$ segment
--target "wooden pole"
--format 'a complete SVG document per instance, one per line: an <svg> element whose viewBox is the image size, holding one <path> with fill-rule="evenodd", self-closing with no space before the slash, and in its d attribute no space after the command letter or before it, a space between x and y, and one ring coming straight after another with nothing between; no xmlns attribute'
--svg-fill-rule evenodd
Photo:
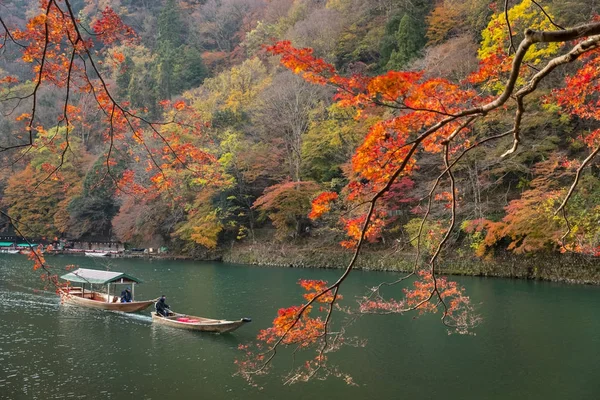
<svg viewBox="0 0 600 400"><path fill-rule="evenodd" d="M135 297L134 292L135 294L135 282L133 282L132 285L132 296L131 300L134 301Z"/></svg>

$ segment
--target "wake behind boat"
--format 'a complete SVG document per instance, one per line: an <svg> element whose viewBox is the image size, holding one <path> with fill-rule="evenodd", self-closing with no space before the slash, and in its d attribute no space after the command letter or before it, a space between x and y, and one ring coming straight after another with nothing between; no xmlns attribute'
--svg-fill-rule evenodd
<svg viewBox="0 0 600 400"><path fill-rule="evenodd" d="M152 322L155 323L172 327L191 330L216 333L225 333L234 331L246 323L251 322L250 318L244 318L234 321L212 319L176 313L167 317L160 316L156 312L152 312Z"/></svg>
<svg viewBox="0 0 600 400"><path fill-rule="evenodd" d="M156 299L144 301L134 301L134 291L136 283L141 283L141 280L124 273L119 272L84 269L79 269L60 277L69 282L81 283L81 286L69 287L59 289L59 294L64 302L85 307L125 312L133 312L140 311L148 307L154 303ZM132 301L122 303L119 296L115 295L111 295L111 284L113 288L113 293L115 285L131 285L132 289ZM93 290L93 285L106 285L106 293ZM90 286L86 292L86 284Z"/></svg>

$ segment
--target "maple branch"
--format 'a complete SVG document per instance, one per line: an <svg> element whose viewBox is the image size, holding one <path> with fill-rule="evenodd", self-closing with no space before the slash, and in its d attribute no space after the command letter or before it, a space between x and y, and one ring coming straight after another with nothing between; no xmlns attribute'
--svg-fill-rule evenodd
<svg viewBox="0 0 600 400"><path fill-rule="evenodd" d="M80 56L84 66L85 73L84 76L90 87L93 96L102 111L109 121L109 140L110 138L109 150L106 162L107 168L107 172L104 176L108 175L115 184L118 190L126 194L131 194L130 192L123 189L120 185L116 177L114 177L110 170L109 163L110 155L114 146L114 123L115 113L118 109L122 114L135 138L141 143L145 151L148 155L153 164L159 171L165 180L167 179L165 172L156 160L151 150L143 139L139 134L127 115L145 121L143 118L139 117L134 114L126 112L110 95L107 91L107 87L103 86L105 91L111 100L111 112L109 115L102 105L98 96L97 90L92 83L87 72L87 64L85 59ZM168 190L169 194L173 198L169 188ZM96 74L100 73L95 69ZM90 57L89 52L87 57Z"/></svg>
<svg viewBox="0 0 600 400"><path fill-rule="evenodd" d="M432 113L445 116L453 116L453 114L438 110L426 108L413 107L409 106L404 102L401 102L396 99L389 100L393 102L400 105L396 106L392 104L380 101L372 97L371 101L373 104L390 108L398 110L406 110L418 112L425 112ZM339 88L341 86L333 86Z"/></svg>
<svg viewBox="0 0 600 400"><path fill-rule="evenodd" d="M71 54L66 80L66 88L65 99L63 109L63 117L61 122L60 120L56 127L56 132L55 136L58 135L60 125L64 120L65 124L65 147L61 154L59 164L41 181L35 186L34 190L36 190L51 177L64 165L65 155L70 150L69 135L69 126L70 124L68 114L68 109L70 94L71 77L76 51L76 46L79 41L79 37L73 45L73 50Z"/></svg>
<svg viewBox="0 0 600 400"><path fill-rule="evenodd" d="M33 124L35 119L37 107L37 98L38 90L41 85L49 42L49 36L48 17L51 7L55 0L50 0L46 8L45 14L46 18L44 24L44 37L45 35L44 45L41 58L39 71L37 75L37 79L34 87L31 93L24 97L16 97L3 99L3 101L14 99L19 99L19 101L32 97L33 97L32 104L32 113L28 125L26 129L29 133L29 142L15 145L0 147L0 151L2 152L24 147L31 147L33 144ZM2 24L10 36L9 30L2 20Z"/></svg>
<svg viewBox="0 0 600 400"><path fill-rule="evenodd" d="M530 30L526 31L526 36L519 46L514 57L513 64L505 89L495 100L481 106L468 109L443 119L430 127L417 137L400 165L388 180L385 186L372 197L354 254L344 272L335 283L322 291L310 301L304 304L300 310L295 320L270 350L272 354L262 366L266 366L274 357L277 347L298 322L305 311L315 300L334 288L338 287L347 277L353 268L360 253L371 218L373 214L376 201L387 192L395 180L404 170L410 159L423 140L444 126L460 117L486 113L503 105L509 98L515 87L519 73L519 68L526 53L532 44L542 41L557 41L562 40L566 37L577 37L577 35L584 35L588 32L600 31L600 24L590 24L567 31L555 32L540 32ZM439 244L430 262L432 269L432 275L435 270L435 261L442 247L448 239L449 231ZM551 71L551 69L544 74L542 69L537 75L541 78ZM455 216L454 212L451 227L454 228ZM534 78L532 83L537 84ZM426 302L422 301L418 306ZM427 301L429 301L433 293Z"/></svg>
<svg viewBox="0 0 600 400"><path fill-rule="evenodd" d="M521 96L516 98L517 105L517 109L515 115L514 123L512 131L513 131L513 146L499 157L503 158L515 152L517 149L520 142L520 128L523 114L525 110L523 103L523 97Z"/></svg>
<svg viewBox="0 0 600 400"><path fill-rule="evenodd" d="M556 27L562 30L565 30L565 28L555 23L551 17L546 11L536 0L532 0L532 4L533 2L542 12L546 17L551 24Z"/></svg>
<svg viewBox="0 0 600 400"><path fill-rule="evenodd" d="M448 314L448 309L447 305L443 299L438 287L435 268L435 262L440 253L442 248L449 238L454 228L456 219L456 187L454 175L449 163L449 143L446 142L444 152L444 164L447 170L448 176L450 180L451 196L451 220L450 225L443 239L439 242L438 247L431 259L430 262L432 278L434 282L434 290L440 302L443 304L444 310L441 320L444 325L448 326L446 322L446 318Z"/></svg>
<svg viewBox="0 0 600 400"><path fill-rule="evenodd" d="M177 160L182 164L184 168L190 170L191 172L198 173L198 171L192 170L180 157L171 146L169 142L153 125L167 125L175 122L151 122L140 116L139 116L124 108L115 100L109 89L92 56L91 52L88 47L84 45L83 50L87 55L91 65L99 80L105 93L110 100L123 114L139 120L146 124L154 131L170 150ZM65 0L65 3L68 9L69 13L68 13L78 37L78 38L82 38L78 23L73 11L69 0Z"/></svg>
<svg viewBox="0 0 600 400"><path fill-rule="evenodd" d="M5 39L6 37L10 38L13 43L19 46L24 49L25 49L28 47L24 45L15 40L9 29L4 21L0 15L0 23L3 27L5 30Z"/></svg>
<svg viewBox="0 0 600 400"><path fill-rule="evenodd" d="M599 47L600 43L600 35L595 35L573 47L569 52L565 54L552 59L528 81L526 85L521 88L515 93L515 97L517 104L517 109L515 117L514 130L514 139L512 148L510 149L501 156L502 158L515 152L520 142L520 126L524 110L523 98L535 91L540 81L560 65L573 62L583 54L594 49ZM527 31L532 38L538 36L541 38L546 37L542 34L538 35L538 32ZM574 29L572 35L580 31ZM600 31L600 27L596 27L597 30Z"/></svg>
<svg viewBox="0 0 600 400"><path fill-rule="evenodd" d="M560 241L561 247L566 250L567 250L565 246L564 241L571 232L571 225L569 220L567 216L567 211L566 207L563 207L562 210L563 219L565 220L567 227L567 231L561 236Z"/></svg>
<svg viewBox="0 0 600 400"><path fill-rule="evenodd" d="M144 148L149 155L152 162L162 175L162 176L166 183L168 180L163 168L159 165L155 158L150 149L142 138L134 128L130 120L125 116L127 122L134 135L142 144ZM170 197L174 199L171 189L167 185L167 191Z"/></svg>
<svg viewBox="0 0 600 400"><path fill-rule="evenodd" d="M563 201L559 207L554 213L554 215L563 210L573 193L579 182L581 174L583 170L593 159L600 151L600 144L589 154L576 171L576 175L572 184L568 192Z"/></svg>
<svg viewBox="0 0 600 400"><path fill-rule="evenodd" d="M443 176L469 151L488 141L494 140L508 135L511 131L491 137L474 144L466 149L449 165L447 165L445 170L438 176L428 194L425 198L429 199L425 215L421 220L418 231L414 238L410 239L409 243L417 240L415 261L413 269L410 273L392 282L384 282L372 289L372 294L369 298L376 292L378 297L381 286L394 286L408 279L416 274L420 257L421 247L421 239L424 226L431 210L433 195ZM473 116L469 118L452 132L447 139L441 143L446 146L463 130L469 126L478 116Z"/></svg>
<svg viewBox="0 0 600 400"><path fill-rule="evenodd" d="M339 290L339 285L333 291L333 296L329 304L329 308L324 322L323 333L318 336L323 338L323 342L322 346L319 351L317 358L319 362L318 366L311 373L307 378L307 380L310 379L318 373L318 372L323 366L324 353L328 346L328 331L327 331L332 314L334 305L337 299L337 294Z"/></svg>
<svg viewBox="0 0 600 400"><path fill-rule="evenodd" d="M511 25L509 20L508 11L508 0L505 0L504 5L504 11L507 27L509 34L510 45L509 52L509 56L511 51L516 53L516 49L514 45Z"/></svg>
<svg viewBox="0 0 600 400"><path fill-rule="evenodd" d="M449 239L456 224L456 183L451 167L463 157L466 152L488 141L500 138L513 132L514 138L512 148L503 155L503 157L515 151L520 141L520 126L524 109L523 100L525 96L534 91L540 81L559 65L573 61L582 54L598 46L599 37L592 37L578 44L568 53L550 61L530 79L527 85L518 90L515 96L517 103L514 127L509 131L483 140L464 150L461 155L450 163L449 156L449 143L463 127L471 123L477 114L483 115L502 106L511 96L515 89L525 55L533 44L541 42L560 42L572 40L600 33L600 23L593 23L562 31L525 31L525 36L516 50L512 41L512 31L508 17L507 0L505 0L505 11L512 47L515 54L504 90L493 100L485 104L467 109L448 116L429 127L415 139L400 165L388 179L383 187L375 193L369 202L369 206L353 256L342 274L336 282L324 289L301 307L294 320L274 345L270 349L271 355L259 370L263 369L275 356L277 348L296 325L306 310L317 299L333 289L337 291L353 268L361 249L374 212L376 202L391 186L405 168L422 141L446 125L462 117L471 117L444 142L444 164L446 168L436 181L432 190L434 191L440 180L445 174L449 175L452 194L450 226L439 243L429 262L431 275L434 283L433 289L426 298L406 310L416 309L431 299L436 293L440 304L444 306L442 321L447 326L448 309L437 284L436 271L436 261L442 249ZM427 212L421 223L417 237L418 243L417 248L420 249L420 241L424 224L428 214ZM414 274L414 269L411 274L399 279L399 282L408 278ZM429 198L428 213L431 207L431 192ZM391 108L396 108L389 104L381 103ZM418 249L416 265L420 256ZM374 98L376 104L380 102Z"/></svg>

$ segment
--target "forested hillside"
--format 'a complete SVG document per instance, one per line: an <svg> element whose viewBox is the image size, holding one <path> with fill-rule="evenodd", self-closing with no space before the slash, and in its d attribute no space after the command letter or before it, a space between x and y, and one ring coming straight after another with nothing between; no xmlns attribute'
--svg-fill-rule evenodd
<svg viewBox="0 0 600 400"><path fill-rule="evenodd" d="M20 29L21 37L5 38L0 59L0 150L0 206L23 234L33 238L113 239L138 247L166 246L175 252L197 255L236 243L278 242L291 244L354 247L365 217L356 210L366 188L378 189L375 169L386 169L393 147L368 147L397 137L408 122L401 119L413 110L385 94L398 88L385 79L368 81L371 104L340 94L339 87L359 88L361 78L348 85L320 85L318 73L306 80L293 73L307 70L295 64L280 66L280 59L290 52L284 39L297 48L312 48L314 55L346 77L400 77L413 83L411 96L430 97L423 107L449 116L473 92L487 99L502 92L510 64L489 61L512 52L504 15L510 18L514 46L518 45L526 28L553 30L589 22L598 10L595 2L585 0L509 1L505 15L505 1L457 0L78 0L70 2L94 43L95 70L58 46L45 49L58 80L88 72L95 82L78 86L65 102L65 91L41 85L34 93L38 106L33 118L29 94L37 84L34 66L39 59L20 48L45 21L30 20L47 1L7 0L0 3L3 24ZM519 122L520 136L517 150L502 157L513 145L513 134L470 150L453 168L456 199L446 184L427 194L445 168L438 158L444 143L432 141L416 154L412 172L397 178L382 197L373 224L378 232L366 232L367 249L394 248L413 252L416 234L425 233L419 244L432 254L450 222L449 208L455 207L460 226L448 238L451 246L489 257L497 250L600 253L600 163L592 159L580 172L578 189L572 194L567 213L555 214L587 154L597 142L597 99L575 89L597 85L579 61L547 77L523 103L528 112ZM506 104L504 113L496 112L474 122L464 140L470 143L506 132L515 124L516 104ZM532 74L544 67L542 60L564 53L562 44L540 44L525 57L523 69ZM126 24L119 41L101 37L115 25L109 6ZM106 92L136 116L106 107ZM462 91L442 105L434 103L460 86ZM432 122L410 120L416 131ZM31 133L34 146L19 147ZM565 74L575 84L565 87ZM447 150L458 155L459 147ZM307 50L299 58L312 56Z"/></svg>

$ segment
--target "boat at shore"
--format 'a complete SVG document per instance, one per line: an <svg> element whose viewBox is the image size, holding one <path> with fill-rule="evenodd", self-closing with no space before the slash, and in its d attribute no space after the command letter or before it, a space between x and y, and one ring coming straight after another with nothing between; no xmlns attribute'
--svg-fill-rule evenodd
<svg viewBox="0 0 600 400"><path fill-rule="evenodd" d="M134 301L135 284L141 283L141 280L124 273L119 272L84 269L81 268L77 270L60 277L70 283L78 283L82 286L68 286L59 289L59 294L64 303L85 307L114 311L129 312L135 312L143 310L155 303L157 299L142 301ZM120 302L120 296L111 293L111 286L113 289L113 293L118 285L127 285L132 287L132 302ZM99 285L106 286L106 293L94 289L94 285ZM87 291L85 285L89 285Z"/></svg>
<svg viewBox="0 0 600 400"><path fill-rule="evenodd" d="M85 256L92 257L106 257L110 255L110 253L108 252L84 252Z"/></svg>
<svg viewBox="0 0 600 400"><path fill-rule="evenodd" d="M9 254L19 254L20 252L20 250L16 249L0 249L0 253Z"/></svg>
<svg viewBox="0 0 600 400"><path fill-rule="evenodd" d="M156 312L152 312L152 322L158 324L164 325L176 328L215 333L225 333L234 331L246 323L251 322L251 318L243 318L235 321L211 319L183 314L175 313L167 317L160 316Z"/></svg>

